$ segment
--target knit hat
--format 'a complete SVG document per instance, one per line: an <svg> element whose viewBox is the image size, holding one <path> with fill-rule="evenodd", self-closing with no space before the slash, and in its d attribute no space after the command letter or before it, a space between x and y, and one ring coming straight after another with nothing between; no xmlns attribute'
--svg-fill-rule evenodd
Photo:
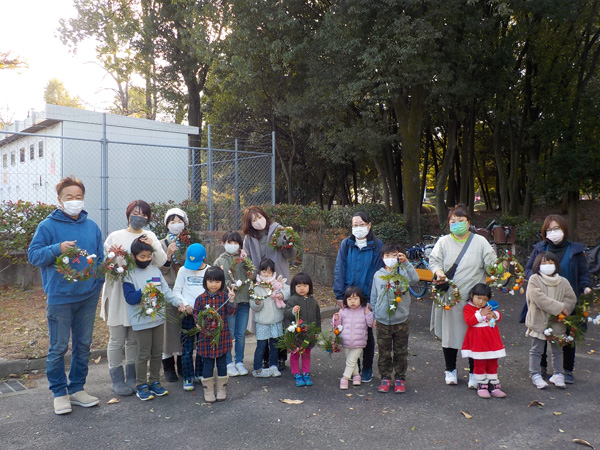
<svg viewBox="0 0 600 450"><path fill-rule="evenodd" d="M166 213L164 217L164 225L167 226L167 221L171 216L176 215L182 218L186 226L189 226L189 222L188 217L186 212L179 208L170 208Z"/></svg>
<svg viewBox="0 0 600 450"><path fill-rule="evenodd" d="M187 248L186 257L184 265L185 268L191 270L198 270L202 265L207 255L206 251L203 245L198 243L194 243Z"/></svg>

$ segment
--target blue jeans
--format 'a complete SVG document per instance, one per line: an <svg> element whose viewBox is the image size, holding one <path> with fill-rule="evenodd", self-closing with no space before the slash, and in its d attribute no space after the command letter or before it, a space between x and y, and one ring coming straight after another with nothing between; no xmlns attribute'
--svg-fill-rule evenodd
<svg viewBox="0 0 600 450"><path fill-rule="evenodd" d="M231 316L228 316L228 324L230 332L235 341L234 345L235 357L235 363L243 363L245 344L245 334L248 322L249 314L249 303L239 303L235 314ZM233 363L231 350L227 352L226 357L227 364Z"/></svg>
<svg viewBox="0 0 600 450"><path fill-rule="evenodd" d="M203 357L203 378L207 379L214 377L214 368L216 362L217 372L217 376L222 377L227 376L226 360L225 355L221 355L220 357L214 358Z"/></svg>
<svg viewBox="0 0 600 450"><path fill-rule="evenodd" d="M258 370L262 368L263 356L268 344L269 348L269 367L273 366L277 366L278 361L278 357L277 340L279 339L273 338L269 338L271 339L257 340L256 348L254 358L254 370Z"/></svg>
<svg viewBox="0 0 600 450"><path fill-rule="evenodd" d="M49 388L56 397L73 394L82 390L88 373L88 364L96 310L98 302L98 293L94 293L90 298L79 302L47 306L47 316L50 346L47 357L46 372L49 383ZM70 337L72 341L72 352L68 382L65 370L65 360L64 356L67 352Z"/></svg>

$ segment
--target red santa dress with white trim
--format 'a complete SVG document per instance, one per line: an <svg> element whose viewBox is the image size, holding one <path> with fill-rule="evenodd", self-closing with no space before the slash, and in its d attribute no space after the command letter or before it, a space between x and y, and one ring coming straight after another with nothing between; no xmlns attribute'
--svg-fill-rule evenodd
<svg viewBox="0 0 600 450"><path fill-rule="evenodd" d="M477 308L472 302L468 302L465 306L463 312L465 321L468 326L461 351L462 357L466 358L470 357L474 359L496 359L506 356L505 349L497 326L490 327L488 321L480 313L481 308ZM494 311L496 318L496 322L500 321L501 315L499 311Z"/></svg>

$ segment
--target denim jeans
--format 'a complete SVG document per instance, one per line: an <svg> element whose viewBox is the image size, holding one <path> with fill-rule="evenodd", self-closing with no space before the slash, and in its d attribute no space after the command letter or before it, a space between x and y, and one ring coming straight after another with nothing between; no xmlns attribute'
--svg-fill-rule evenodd
<svg viewBox="0 0 600 450"><path fill-rule="evenodd" d="M257 340L255 353L254 358L254 370L258 370L262 368L263 356L268 345L269 348L269 366L277 366L278 359L277 338L269 338L271 339Z"/></svg>
<svg viewBox="0 0 600 450"><path fill-rule="evenodd" d="M88 373L88 364L96 311L99 293L94 293L90 298L78 302L47 306L47 318L50 344L47 357L46 372L49 383L49 388L56 397L73 394L82 390ZM67 352L70 337L72 341L72 352L68 382L65 370L65 360L64 356Z"/></svg>
<svg viewBox="0 0 600 450"><path fill-rule="evenodd" d="M214 368L216 363L217 371L217 376L222 377L227 376L226 359L225 355L221 355L220 357L214 358L203 357L203 371L202 376L206 379L212 378L214 375Z"/></svg>
<svg viewBox="0 0 600 450"><path fill-rule="evenodd" d="M235 339L234 345L235 357L235 363L243 363L245 344L245 334L248 322L249 314L249 303L239 303L235 314L231 316L228 316L228 326L233 339ZM232 354L231 350L226 353L226 360L228 364L233 362Z"/></svg>

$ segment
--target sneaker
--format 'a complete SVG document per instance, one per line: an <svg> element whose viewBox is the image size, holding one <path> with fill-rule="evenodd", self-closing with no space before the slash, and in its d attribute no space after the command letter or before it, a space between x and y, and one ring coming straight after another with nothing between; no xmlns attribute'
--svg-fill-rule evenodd
<svg viewBox="0 0 600 450"><path fill-rule="evenodd" d="M480 383L478 383L477 389L477 393L480 398L488 399L492 397L491 396L488 388L488 384Z"/></svg>
<svg viewBox="0 0 600 450"><path fill-rule="evenodd" d="M84 407L91 407L95 406L99 404L99 399L86 393L84 390L82 390L68 396L71 404L74 405Z"/></svg>
<svg viewBox="0 0 600 450"><path fill-rule="evenodd" d="M362 381L361 378L360 374L357 374L352 377L352 385L355 386L360 386Z"/></svg>
<svg viewBox="0 0 600 450"><path fill-rule="evenodd" d="M248 375L249 371L247 370L242 362L239 362L235 364L235 368L237 369L239 375L242 376Z"/></svg>
<svg viewBox="0 0 600 450"><path fill-rule="evenodd" d="M561 373L555 373L550 377L549 381L553 384L558 388L564 389L566 388L565 379L564 375Z"/></svg>
<svg viewBox="0 0 600 450"><path fill-rule="evenodd" d="M231 377L235 377L240 375L234 363L230 363L228 364L227 365L227 375Z"/></svg>
<svg viewBox="0 0 600 450"><path fill-rule="evenodd" d="M286 360L284 359L280 359L278 362L278 363L277 367L279 371L284 371L286 368Z"/></svg>
<svg viewBox="0 0 600 450"><path fill-rule="evenodd" d="M401 393L405 393L405 381L397 378L395 381L394 390L394 392L399 394Z"/></svg>
<svg viewBox="0 0 600 450"><path fill-rule="evenodd" d="M184 380L183 385L183 390L186 391L193 391L194 389L194 381L190 379L186 379L188 380Z"/></svg>
<svg viewBox="0 0 600 450"><path fill-rule="evenodd" d="M201 376L197 376L195 377L194 378L194 382L198 384L202 384L203 377Z"/></svg>
<svg viewBox="0 0 600 450"><path fill-rule="evenodd" d="M507 397L506 396L506 395L501 389L501 384L499 383L493 384L495 383L489 383L491 384L491 388L490 393L492 397L501 398Z"/></svg>
<svg viewBox="0 0 600 450"><path fill-rule="evenodd" d="M272 366L267 370L269 370L272 377L281 377L281 372L279 371L277 366Z"/></svg>
<svg viewBox="0 0 600 450"><path fill-rule="evenodd" d="M306 385L305 384L303 376L300 374L294 374L295 382L297 387L301 387Z"/></svg>
<svg viewBox="0 0 600 450"><path fill-rule="evenodd" d="M54 408L55 414L60 415L67 414L72 412L72 408L70 400L68 395L62 395L64 396L54 397Z"/></svg>
<svg viewBox="0 0 600 450"><path fill-rule="evenodd" d="M349 381L347 378L343 377L340 380L340 389L342 390L346 390L348 389Z"/></svg>
<svg viewBox="0 0 600 450"><path fill-rule="evenodd" d="M168 394L168 390L162 387L160 383L161 382L156 381L150 385L149 389L151 392L153 394L160 397Z"/></svg>
<svg viewBox="0 0 600 450"><path fill-rule="evenodd" d="M139 399L143 401L151 400L155 397L154 396L150 391L150 387L146 384L142 384L144 385L140 385L137 389L136 395Z"/></svg>
<svg viewBox="0 0 600 450"><path fill-rule="evenodd" d="M384 377L381 382L380 386L378 387L378 391L382 393L388 393L391 385L391 382L389 378L385 377Z"/></svg>
<svg viewBox="0 0 600 450"><path fill-rule="evenodd" d="M471 389L477 389L478 385L477 387L478 384L473 373L469 373L468 376L468 388Z"/></svg>
<svg viewBox="0 0 600 450"><path fill-rule="evenodd" d="M271 373L270 369L266 368L261 368L263 369L255 370L251 374L255 377L260 378L264 378L271 377Z"/></svg>
<svg viewBox="0 0 600 450"><path fill-rule="evenodd" d="M534 374L531 379L538 389L544 389L544 388L548 387L548 383L546 383L540 374Z"/></svg>
<svg viewBox="0 0 600 450"><path fill-rule="evenodd" d="M304 373L303 378L306 386L312 386L313 384L313 380L312 382L310 373Z"/></svg>
<svg viewBox="0 0 600 450"><path fill-rule="evenodd" d="M573 372L569 371L565 371L564 376L564 382L567 384L574 384L574 377Z"/></svg>
<svg viewBox="0 0 600 450"><path fill-rule="evenodd" d="M457 370L455 369L452 371L445 371L445 381L447 385L456 385L457 383Z"/></svg>
<svg viewBox="0 0 600 450"><path fill-rule="evenodd" d="M372 381L373 370L371 369L363 369L361 375L361 381L364 383L368 383Z"/></svg>

